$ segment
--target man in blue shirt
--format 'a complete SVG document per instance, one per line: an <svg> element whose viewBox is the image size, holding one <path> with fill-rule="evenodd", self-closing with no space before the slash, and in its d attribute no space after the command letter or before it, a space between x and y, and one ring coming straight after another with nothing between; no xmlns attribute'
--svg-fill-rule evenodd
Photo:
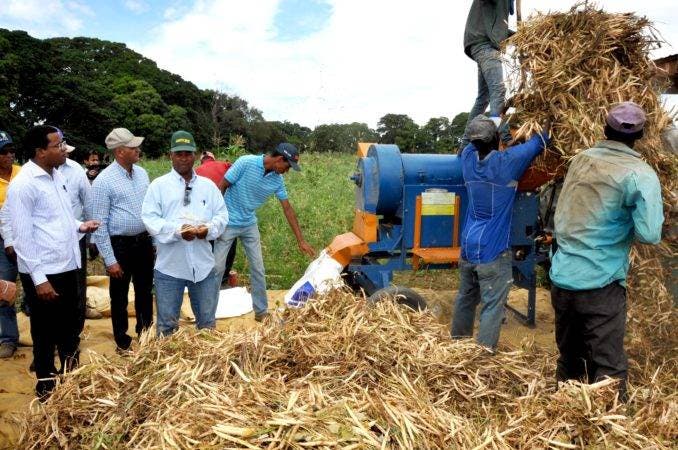
<svg viewBox="0 0 678 450"><path fill-rule="evenodd" d="M536 156L542 152L548 141L548 125L541 133L530 138L526 143L508 148L504 151L497 151L499 139L495 122L481 114L472 120L467 130L471 143L461 152L462 170L469 201L461 242L462 249L459 264L460 282L451 329L452 337L467 337L472 335L476 308L481 303L480 320L477 343L494 350L498 342L505 304L512 281L512 257L509 247L512 212L518 181Z"/></svg>
<svg viewBox="0 0 678 450"><path fill-rule="evenodd" d="M214 257L209 240L214 240L223 233L228 221L228 212L220 192L211 180L197 175L193 169L196 148L192 134L185 131L177 131L172 135L170 153L173 169L167 174L156 179L150 184L143 203L141 216L145 226L157 245L157 255L154 274L156 293L158 335L163 336L173 333L177 329L184 288L188 289L192 309L196 318L196 328L214 328L218 296L218 284L215 278Z"/></svg>
<svg viewBox="0 0 678 450"><path fill-rule="evenodd" d="M127 311L129 287L130 281L134 284L136 325L135 329L137 334L150 327L153 320L153 300L152 296L154 252L152 241L145 228L141 218L141 206L149 184L149 178L145 170L136 164L140 156L140 146L145 138L134 136L128 129L116 128L109 133L105 140L107 148L112 151L115 161L100 173L92 185L93 218L101 222L100 228L91 237L103 257L107 272L110 277L111 318L114 338L119 350L123 351L129 349L132 339L127 333L128 327L128 315Z"/></svg>
<svg viewBox="0 0 678 450"><path fill-rule="evenodd" d="M555 213L555 237L558 243L558 249L552 259L550 274L552 285L552 302L555 312L556 340L560 353L556 375L558 380L584 379L591 383L607 376L620 379L620 395L623 400L626 394L627 361L623 345L626 316L626 278L629 266L629 251L633 240L648 244L657 244L661 239L663 213L660 183L654 171L633 148L635 141L642 137L646 116L641 107L631 102L624 102L611 107L606 119L605 134L607 139L599 142L591 148L572 158Z"/></svg>
<svg viewBox="0 0 678 450"><path fill-rule="evenodd" d="M285 216L296 238L300 251L312 257L317 253L304 239L294 211L288 199L282 175L288 172L291 167L298 171L299 152L293 144L281 143L270 153L263 155L247 155L240 157L226 173L219 187L225 194L225 201L230 215L229 224L225 232L215 243L214 252L218 284L222 278L227 254L234 239L238 238L244 247L250 268L250 280L255 318L259 322L267 316L268 303L266 289L265 273L261 248L260 235L257 223L256 211L271 195L275 195L280 202Z"/></svg>

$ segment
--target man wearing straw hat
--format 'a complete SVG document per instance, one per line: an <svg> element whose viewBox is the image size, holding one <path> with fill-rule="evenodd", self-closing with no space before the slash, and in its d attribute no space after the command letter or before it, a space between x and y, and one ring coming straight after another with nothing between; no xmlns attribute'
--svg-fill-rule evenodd
<svg viewBox="0 0 678 450"><path fill-rule="evenodd" d="M548 141L548 125L544 126L543 131L522 144L510 147L502 152L497 151L499 140L496 123L482 114L472 120L468 128L468 135L471 142L461 153L462 171L469 200L466 219L461 239L461 258L459 262L460 283L451 328L452 337L471 337L477 306L481 305L479 328L477 338L478 343L493 350L498 342L505 304L512 281L512 258L509 246L509 238L513 205L517 189L517 182L530 165L533 159L542 152Z"/></svg>
<svg viewBox="0 0 678 450"><path fill-rule="evenodd" d="M476 62L478 73L478 88L477 97L469 114L465 132L462 140L461 151L467 145L470 139L468 135L468 127L473 119L480 114L484 114L489 104L489 117L499 126L505 103L505 90L500 49L501 43L513 33L508 27L508 17L515 13L514 0L473 0L467 19L464 34L464 53ZM501 139L505 144L510 141L511 137L506 126L501 126Z"/></svg>
<svg viewBox="0 0 678 450"><path fill-rule="evenodd" d="M633 148L635 142L642 137L646 116L640 106L631 102L623 102L612 107L607 115L605 129L606 139L574 157L570 164L555 213L555 237L558 242L558 249L552 259L550 274L552 285L552 302L555 312L556 342L560 352L556 374L557 380L582 379L590 383L609 377L620 379L619 389L621 398L626 399L627 360L623 344L626 316L626 278L629 265L629 251L633 240L649 244L657 244L661 239L661 228L663 220L661 189L657 175Z"/></svg>

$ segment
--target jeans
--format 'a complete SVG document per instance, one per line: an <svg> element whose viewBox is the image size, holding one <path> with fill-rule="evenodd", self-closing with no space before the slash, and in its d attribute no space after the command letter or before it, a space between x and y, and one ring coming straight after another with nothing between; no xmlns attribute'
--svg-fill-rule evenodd
<svg viewBox="0 0 678 450"><path fill-rule="evenodd" d="M134 284L136 324L135 330L138 335L144 330L151 326L153 319L153 300L152 296L153 280L153 270L155 255L150 236L146 232L135 236L112 236L111 241L116 259L123 271L122 279L111 278L109 289L111 301L111 316L114 338L117 345L123 349L127 349L131 342L131 337L127 334L128 326L128 315L127 310L129 286L130 282Z"/></svg>
<svg viewBox="0 0 678 450"><path fill-rule="evenodd" d="M261 314L266 312L268 308L268 302L266 288L265 270L262 255L260 234L257 224L245 227L227 227L223 234L215 241L214 249L217 290L219 289L220 285L225 269L226 258L232 243L237 237L240 241L245 251L249 263L250 275L250 284L254 310L255 314Z"/></svg>
<svg viewBox="0 0 678 450"><path fill-rule="evenodd" d="M196 319L196 325L198 329L207 328L215 328L216 324L215 316L218 300L218 289L214 270L204 279L195 283L188 280L176 278L154 270L154 280L156 289L157 331L159 336L166 336L172 334L178 327L178 322L185 289L187 286L192 310Z"/></svg>
<svg viewBox="0 0 678 450"><path fill-rule="evenodd" d="M626 316L626 290L617 281L598 289L572 291L553 286L551 292L552 303L555 313L555 329L556 341L560 354L557 364L556 379L560 381L574 379L590 383L599 381L606 376L620 379L619 391L621 400L626 400L627 358L624 349L624 340Z"/></svg>
<svg viewBox="0 0 678 450"><path fill-rule="evenodd" d="M78 365L79 357L79 319L78 315L80 299L79 278L80 274L78 270L73 270L66 272L47 276L48 280L58 295L56 299L48 301L40 300L37 296L36 290L31 277L27 274L20 274L21 281L25 292L25 300L29 305L31 313L30 317L31 333L33 341L33 352L36 376L38 380L36 387L36 394L41 397L49 392L54 388L55 382L54 378L55 374L74 369ZM61 369L57 371L54 362L54 353L56 347L61 363Z"/></svg>
<svg viewBox="0 0 678 450"><path fill-rule="evenodd" d="M15 306L0 300L0 344L9 344L15 347L18 345L19 333L17 322ZM15 282L18 274L16 263L8 259L4 251L4 240L0 237L0 279L8 281Z"/></svg>
<svg viewBox="0 0 678 450"><path fill-rule="evenodd" d="M490 106L489 116L500 116L503 111L505 103L505 87L503 77L503 70L500 52L488 44L481 44L471 48L471 53L478 66L478 93L474 104L469 114L466 129L471 121L478 115L485 113L488 105ZM501 135L501 140L506 143L510 141L511 137L507 125L503 125L500 131ZM469 142L465 130L462 140L462 148L464 148Z"/></svg>
<svg viewBox="0 0 678 450"><path fill-rule="evenodd" d="M479 344L494 350L497 345L507 297L513 280L512 275L511 252L507 250L494 260L488 263L480 264L473 264L462 259L459 261L460 285L455 304L454 314L451 326L451 334L453 338L470 337L473 333L473 327L477 305L481 303L480 317L478 334L476 339Z"/></svg>

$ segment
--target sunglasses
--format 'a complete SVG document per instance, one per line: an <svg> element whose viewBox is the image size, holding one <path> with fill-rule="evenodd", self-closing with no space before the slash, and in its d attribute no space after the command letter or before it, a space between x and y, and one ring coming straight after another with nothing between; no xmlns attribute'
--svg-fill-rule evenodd
<svg viewBox="0 0 678 450"><path fill-rule="evenodd" d="M6 155L10 153L14 154L16 153L15 149L10 146L6 146L1 149L0 150L0 155Z"/></svg>
<svg viewBox="0 0 678 450"><path fill-rule="evenodd" d="M186 182L185 187L183 202L183 206L186 206L190 204L190 195L192 188Z"/></svg>

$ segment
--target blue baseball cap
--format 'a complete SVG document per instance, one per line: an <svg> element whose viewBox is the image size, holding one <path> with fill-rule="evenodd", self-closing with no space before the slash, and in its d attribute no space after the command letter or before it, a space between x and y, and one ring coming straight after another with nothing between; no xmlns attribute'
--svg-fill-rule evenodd
<svg viewBox="0 0 678 450"><path fill-rule="evenodd" d="M284 157L285 159L296 172L301 170L298 164L299 158L299 153L297 147L290 143L280 143L276 148L276 152Z"/></svg>
<svg viewBox="0 0 678 450"><path fill-rule="evenodd" d="M11 137L7 132L0 130L0 149L4 148L7 145L13 144Z"/></svg>

